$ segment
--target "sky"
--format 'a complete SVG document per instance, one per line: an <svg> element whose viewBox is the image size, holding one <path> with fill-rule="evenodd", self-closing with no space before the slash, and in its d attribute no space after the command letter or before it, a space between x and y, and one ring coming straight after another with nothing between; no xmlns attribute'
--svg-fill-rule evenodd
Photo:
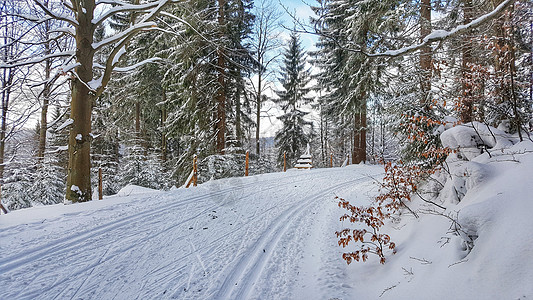
<svg viewBox="0 0 533 300"><path fill-rule="evenodd" d="M311 9L309 5L317 5L317 2L314 0L274 0L278 5L281 12L283 12L282 20L285 27L292 28L294 20L288 13L292 14L298 18L300 22L307 24L309 23L309 18L315 15ZM314 49L314 45L317 39L316 35L306 34L301 34L302 45L306 51ZM289 30L285 30L286 35L289 36Z"/></svg>
<svg viewBox="0 0 533 300"><path fill-rule="evenodd" d="M317 5L316 0L271 0L278 5L279 10L282 14L281 21L284 27L282 35L282 39L287 41L290 35L290 31L293 27L294 21L291 14L298 18L301 23L308 24L310 16L315 16L309 5ZM282 124L276 117L284 113L272 102L263 103L263 110L260 126L260 137L272 137L281 128ZM307 52L315 49L315 43L318 39L316 35L301 33L300 37L303 49ZM278 83L274 81L275 88L279 89L280 87ZM276 73L276 77L271 78L271 80L276 80L280 75ZM273 91L269 91L272 93L268 97L275 97ZM308 116L313 119L313 114ZM309 69L313 66L309 65Z"/></svg>

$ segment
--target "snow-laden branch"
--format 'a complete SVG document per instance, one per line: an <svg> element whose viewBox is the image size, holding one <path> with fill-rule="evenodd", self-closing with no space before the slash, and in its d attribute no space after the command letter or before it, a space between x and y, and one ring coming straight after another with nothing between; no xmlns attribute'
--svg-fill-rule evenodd
<svg viewBox="0 0 533 300"><path fill-rule="evenodd" d="M123 3L117 6L111 8L106 11L100 16L92 21L92 24L99 25L107 19L112 16L118 13L129 12L134 12L139 13L148 12L153 8L158 6L159 2L150 2L150 3L134 5L135 4L127 4ZM115 5L117 5L117 1L106 1L111 2ZM108 4L110 3L105 3Z"/></svg>
<svg viewBox="0 0 533 300"><path fill-rule="evenodd" d="M142 61L133 65L132 65L125 67L115 67L113 71L116 72L128 72L132 71L137 68L146 64L150 63L154 63L158 61L160 61L163 59L156 57L152 58L150 58Z"/></svg>
<svg viewBox="0 0 533 300"><path fill-rule="evenodd" d="M160 15L163 16L167 17L172 18L186 25L197 34L204 40L210 42L212 41L210 40L203 35L203 34L196 30L197 29L185 20L179 17L169 13L165 12L161 12ZM175 34L172 32L166 31L169 33Z"/></svg>
<svg viewBox="0 0 533 300"><path fill-rule="evenodd" d="M34 0L35 3L48 15L54 19L67 22L68 23L74 26L75 26L79 25L77 21L71 17L67 15L54 13L45 5L39 0Z"/></svg>
<svg viewBox="0 0 533 300"><path fill-rule="evenodd" d="M140 31L153 27L157 27L157 24L154 22L143 22L130 27L126 30L120 33L105 39L99 42L93 43L92 46L95 51L99 50L105 46L119 42L124 39L128 38L133 35Z"/></svg>
<svg viewBox="0 0 533 300"><path fill-rule="evenodd" d="M75 51L65 51L63 52L54 53L47 55L43 56L32 59L11 63L0 63L0 69L4 69L19 67L21 66L37 64L49 59L63 57L67 57L75 55Z"/></svg>
<svg viewBox="0 0 533 300"><path fill-rule="evenodd" d="M152 21L163 9L168 3L176 3L182 0L159 0L154 8L148 13L141 18L140 23L133 26L123 32L105 40L99 43L93 44L93 48L97 50L107 45L114 44L114 48L109 55L106 61L105 70L101 78L98 79L96 91L95 96L97 97L102 94L109 80L117 62L121 55L121 52L132 37L137 33L141 31L148 31L155 30L158 28L156 23ZM96 85L91 84L92 87L96 87Z"/></svg>
<svg viewBox="0 0 533 300"><path fill-rule="evenodd" d="M65 33L70 35L70 36L74 37L76 36L76 32L74 28L70 27L60 27L62 28L53 29L49 31L51 33L56 32L61 33Z"/></svg>
<svg viewBox="0 0 533 300"><path fill-rule="evenodd" d="M421 43L395 50L390 50L380 53L369 54L362 52L369 57L377 57L381 56L390 57L396 57L418 50L435 42L440 42L453 37L460 35L477 27L491 20L497 16L513 3L513 0L505 0L492 11L474 20L467 24L457 26L457 27L449 31L443 30L435 30L426 36Z"/></svg>

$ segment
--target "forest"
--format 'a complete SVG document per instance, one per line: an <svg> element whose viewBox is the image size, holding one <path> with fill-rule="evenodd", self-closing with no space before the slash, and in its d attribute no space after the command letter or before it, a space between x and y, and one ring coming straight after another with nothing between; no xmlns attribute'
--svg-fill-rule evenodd
<svg viewBox="0 0 533 300"><path fill-rule="evenodd" d="M113 195L129 184L155 189L168 189L182 186L190 174L194 156L198 157L198 181L244 175L245 151L250 153L251 175L283 170L283 154L291 167L310 144L314 169L347 164L384 164L390 176L394 165L415 176L415 182L433 175L453 150L443 144L440 135L445 127L470 124L474 131L497 129L521 141L533 139L533 64L532 1L523 0L319 0L310 4L314 14L302 20L283 5L283 1L265 0L3 0L0 6L0 75L2 86L0 129L0 201L4 212L40 205L90 201L93 197L101 168L104 195ZM281 126L269 135L260 128L273 117ZM312 49L304 49L301 35L312 35L317 42ZM480 153L492 149L480 140L476 146ZM279 24L284 14L291 17L292 23ZM272 115L268 107L275 107L279 114ZM401 199L397 193L382 197ZM417 192L413 183L408 192Z"/></svg>

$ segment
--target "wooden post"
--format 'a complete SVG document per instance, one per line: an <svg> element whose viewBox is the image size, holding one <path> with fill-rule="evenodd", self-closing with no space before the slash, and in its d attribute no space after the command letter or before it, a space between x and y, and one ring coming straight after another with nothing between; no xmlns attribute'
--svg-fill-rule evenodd
<svg viewBox="0 0 533 300"><path fill-rule="evenodd" d="M103 198L103 191L102 174L102 169L103 168L99 167L98 172L98 196L99 200L102 200Z"/></svg>
<svg viewBox="0 0 533 300"><path fill-rule="evenodd" d="M331 153L330 156L330 167L333 167L333 153Z"/></svg>
<svg viewBox="0 0 533 300"><path fill-rule="evenodd" d="M249 174L249 151L246 151L245 169L245 176L248 176Z"/></svg>
<svg viewBox="0 0 533 300"><path fill-rule="evenodd" d="M197 155L195 155L193 161L193 186L197 186Z"/></svg>
<svg viewBox="0 0 533 300"><path fill-rule="evenodd" d="M347 154L347 165L350 165L350 156L351 155Z"/></svg>
<svg viewBox="0 0 533 300"><path fill-rule="evenodd" d="M8 212L8 211L1 202L1 199L0 202L0 207L1 211L3 211L6 215ZM0 185L0 194L1 196L2 185Z"/></svg>
<svg viewBox="0 0 533 300"><path fill-rule="evenodd" d="M284 159L284 172L286 172L286 168L287 170L286 165L286 150L283 155Z"/></svg>

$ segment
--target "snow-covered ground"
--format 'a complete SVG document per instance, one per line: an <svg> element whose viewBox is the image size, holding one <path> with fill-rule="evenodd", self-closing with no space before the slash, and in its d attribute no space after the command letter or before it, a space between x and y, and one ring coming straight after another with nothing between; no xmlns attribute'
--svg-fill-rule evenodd
<svg viewBox="0 0 533 300"><path fill-rule="evenodd" d="M397 244L398 253L381 266L372 255L369 262L347 265L341 258L342 249L338 245L334 232L352 224L341 224L337 218L343 213L334 197L339 196L361 205L368 205L379 189L373 180L381 177L381 166L352 165L344 168L305 170L211 181L194 188L163 192L133 187L126 188L118 195L82 204L45 206L15 211L0 217L0 299L342 299L529 299L533 297L533 222L530 217L533 206L533 182L530 177L533 166L533 159L521 159L517 153L514 161L503 162L494 167L494 176L466 195L461 204L468 222L479 222L468 228L479 228L471 253L462 250L459 237L446 234L451 223L445 217L429 215L415 220L406 214L400 223L388 225L389 234Z"/></svg>
<svg viewBox="0 0 533 300"><path fill-rule="evenodd" d="M123 190L120 195L80 204L39 207L16 211L0 216L0 286L0 299L250 299L254 298L269 299L298 298L305 294L317 298L350 294L336 284L344 280L336 271L345 268L345 264L336 253L340 253L334 234L339 224L333 215L336 208L334 195L358 193L364 202L376 188L371 177L379 175L381 167L353 166L348 168L298 171L212 181L191 189L179 189L167 192L133 189Z"/></svg>

